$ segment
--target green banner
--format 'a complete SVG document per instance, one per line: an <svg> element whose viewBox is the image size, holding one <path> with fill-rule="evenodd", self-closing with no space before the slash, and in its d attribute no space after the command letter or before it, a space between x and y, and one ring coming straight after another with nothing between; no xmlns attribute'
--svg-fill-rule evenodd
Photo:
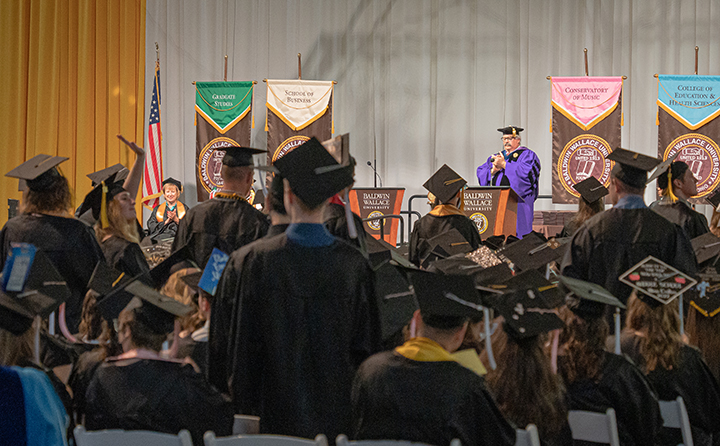
<svg viewBox="0 0 720 446"><path fill-rule="evenodd" d="M244 82L196 82L196 100L195 109L200 116L217 130L221 135L225 133L244 118L251 109L253 93L253 82L249 81Z"/></svg>

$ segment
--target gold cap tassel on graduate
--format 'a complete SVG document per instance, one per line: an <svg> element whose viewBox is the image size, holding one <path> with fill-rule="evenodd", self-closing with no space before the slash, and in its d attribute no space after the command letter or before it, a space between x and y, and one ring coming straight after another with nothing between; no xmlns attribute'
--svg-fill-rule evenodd
<svg viewBox="0 0 720 446"><path fill-rule="evenodd" d="M100 220L102 229L106 229L110 225L107 213L107 198L108 188L104 180L102 183L102 195L101 199Z"/></svg>

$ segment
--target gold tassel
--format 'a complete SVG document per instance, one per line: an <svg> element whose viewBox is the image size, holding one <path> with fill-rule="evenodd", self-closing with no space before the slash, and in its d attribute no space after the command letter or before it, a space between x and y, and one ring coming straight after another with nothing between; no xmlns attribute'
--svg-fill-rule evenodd
<svg viewBox="0 0 720 446"><path fill-rule="evenodd" d="M109 225L109 221L107 213L107 198L108 188L105 182L102 182L102 193L101 202L100 217L101 225L102 229L106 229Z"/></svg>
<svg viewBox="0 0 720 446"><path fill-rule="evenodd" d="M251 128L253 129L255 128L254 111L254 86L250 88L252 88L251 105Z"/></svg>
<svg viewBox="0 0 720 446"><path fill-rule="evenodd" d="M624 126L624 79L623 81L621 77L621 126Z"/></svg>
<svg viewBox="0 0 720 446"><path fill-rule="evenodd" d="M673 192L672 187L673 189L672 176L672 164L671 164L668 171L668 180L667 195L673 204L674 203L678 201L678 199Z"/></svg>

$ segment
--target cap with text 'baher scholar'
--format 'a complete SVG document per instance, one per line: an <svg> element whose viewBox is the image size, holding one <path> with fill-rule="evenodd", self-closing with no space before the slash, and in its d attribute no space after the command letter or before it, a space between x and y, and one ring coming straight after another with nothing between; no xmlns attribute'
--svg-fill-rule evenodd
<svg viewBox="0 0 720 446"><path fill-rule="evenodd" d="M468 318L482 316L482 304L471 276L457 275L442 275L419 270L408 270L408 275L418 302L421 314L446 317Z"/></svg>
<svg viewBox="0 0 720 446"><path fill-rule="evenodd" d="M46 191L53 188L57 179L62 176L56 166L69 159L68 157L53 156L44 154L40 154L21 164L8 172L5 176L21 180L21 190L23 181L30 190L37 192Z"/></svg>
<svg viewBox="0 0 720 446"><path fill-rule="evenodd" d="M222 161L222 164L229 167L233 167L254 166L253 155L259 154L268 152L265 150L239 146L232 146L228 147L222 147L215 149L225 151L225 154Z"/></svg>
<svg viewBox="0 0 720 446"><path fill-rule="evenodd" d="M315 137L314 137L275 161L274 165L282 176L287 180L293 193L309 207L315 208L343 189L353 184L353 165L344 166L338 163Z"/></svg>
<svg viewBox="0 0 720 446"><path fill-rule="evenodd" d="M467 184L467 181L458 174L445 163L441 168L436 171L423 185L423 187L433 194L442 203L446 203L456 196L459 191Z"/></svg>
<svg viewBox="0 0 720 446"><path fill-rule="evenodd" d="M574 185L573 187L587 203L593 203L607 195L609 193L608 189L597 180L594 176L591 176L586 179Z"/></svg>
<svg viewBox="0 0 720 446"><path fill-rule="evenodd" d="M110 177L111 175L115 174L114 181L118 182L126 179L130 171L121 164L119 163L114 165L91 173L86 175L92 182L93 187Z"/></svg>
<svg viewBox="0 0 720 446"><path fill-rule="evenodd" d="M496 129L500 132L504 135L508 135L517 136L525 129L519 127L513 126L507 126L507 127Z"/></svg>
<svg viewBox="0 0 720 446"><path fill-rule="evenodd" d="M616 163L612 171L612 175L629 186L638 189L643 189L647 181L647 172L651 170L661 163L659 159L621 148L616 148L607 158Z"/></svg>
<svg viewBox="0 0 720 446"><path fill-rule="evenodd" d="M565 302L569 309L584 319L597 319L605 316L607 305L623 309L627 307L608 291L599 285L578 279L564 276L559 276L559 280L563 287L567 292Z"/></svg>

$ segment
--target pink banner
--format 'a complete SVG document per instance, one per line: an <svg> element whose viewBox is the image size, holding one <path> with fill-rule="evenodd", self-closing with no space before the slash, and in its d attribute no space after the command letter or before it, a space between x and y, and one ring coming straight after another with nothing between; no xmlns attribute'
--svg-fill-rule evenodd
<svg viewBox="0 0 720 446"><path fill-rule="evenodd" d="M623 78L619 77L552 77L552 106L585 131L588 130L608 116L617 107L623 84Z"/></svg>

